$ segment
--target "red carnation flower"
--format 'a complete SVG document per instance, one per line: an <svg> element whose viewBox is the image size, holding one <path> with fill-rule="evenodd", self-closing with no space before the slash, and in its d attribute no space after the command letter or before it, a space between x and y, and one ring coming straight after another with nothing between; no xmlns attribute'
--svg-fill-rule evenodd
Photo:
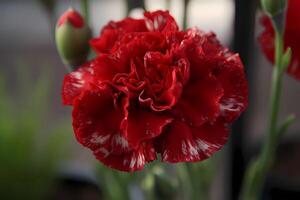
<svg viewBox="0 0 300 200"><path fill-rule="evenodd" d="M286 25L284 35L284 46L286 50L290 46L292 50L292 57L291 62L287 70L290 75L297 79L300 79L300 36L299 38L300 32L300 23L299 25L300 14L299 10L300 6L300 0L288 0L288 6L286 20ZM264 27L264 31L260 34L259 38L259 42L262 49L267 58L274 64L275 45L274 47L275 32L272 23L271 19L267 16L263 16L260 21Z"/></svg>
<svg viewBox="0 0 300 200"><path fill-rule="evenodd" d="M91 46L97 53L97 57L74 72L66 75L63 87L63 103L73 106L73 126L76 137L79 142L93 151L97 159L109 167L124 171L133 171L142 169L146 163L156 159L157 154L161 155L162 162L188 162L200 161L209 157L226 143L228 136L228 126L246 109L248 92L243 66L238 55L221 46L213 33L205 33L195 29L190 29L186 31L179 31L176 22L168 12L158 11L145 13L145 18L139 20L128 18L118 22L111 22L104 28L99 36L91 41Z"/></svg>

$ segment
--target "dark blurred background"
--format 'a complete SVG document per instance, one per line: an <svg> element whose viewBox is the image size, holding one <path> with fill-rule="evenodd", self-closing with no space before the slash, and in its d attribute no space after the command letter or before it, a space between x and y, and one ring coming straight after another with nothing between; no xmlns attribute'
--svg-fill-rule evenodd
<svg viewBox="0 0 300 200"><path fill-rule="evenodd" d="M111 195L108 199L126 199L113 193L122 193L124 184L128 188L130 199L146 199L141 192L138 181L133 182L127 181L135 175L117 175L102 167L95 160L90 152L79 145L73 136L70 118L71 109L62 105L60 92L62 80L66 71L57 53L54 40L55 21L70 6L80 9L80 1L72 0L62 0L58 1L44 0L0 0L0 7L0 193L0 199L45 199L41 191L46 191L48 199L101 199ZM187 13L186 23L188 27L196 26L205 31L214 31L222 43L240 54L244 63L250 85L250 105L247 111L239 121L234 125L230 140L224 149L214 159L214 171L206 171L211 174L205 187L209 188L205 199L237 199L245 166L258 151L263 140L268 114L268 104L270 81L272 66L262 55L257 43L257 35L261 30L258 18L261 14L259 10L259 2L254 0L146 0L143 4L142 0L90 0L91 22L94 34L97 35L103 26L110 20L120 20L128 14L133 17L142 17L141 6L147 10L168 9L182 27L183 26L185 5ZM299 134L300 124L298 119L284 137L280 145L276 161L270 173L266 182L262 199L300 199L300 139ZM292 112L298 117L300 113L300 84L289 76L285 76L281 106L281 118ZM113 185L114 189L107 188L107 184Z"/></svg>

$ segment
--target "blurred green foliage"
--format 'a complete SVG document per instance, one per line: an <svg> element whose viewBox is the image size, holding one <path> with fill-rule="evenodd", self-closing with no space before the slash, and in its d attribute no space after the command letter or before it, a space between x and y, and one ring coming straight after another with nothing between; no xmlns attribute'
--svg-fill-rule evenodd
<svg viewBox="0 0 300 200"><path fill-rule="evenodd" d="M112 169L109 168L101 164L97 164L97 179L100 186L103 192L104 198L106 200L130 200L130 187L137 179L139 173L140 175L140 172L132 173L119 172L119 171Z"/></svg>
<svg viewBox="0 0 300 200"><path fill-rule="evenodd" d="M216 158L212 158L198 163L182 163L174 165L162 163L159 161L154 161L153 163L146 165L142 171L130 173L121 172L108 168L101 164L97 164L97 176L98 182L103 192L105 200L127 200L132 199L132 188L136 187L136 188L140 189L145 200L175 200L180 199L184 200L201 199L210 199L210 189L217 171L216 162Z"/></svg>
<svg viewBox="0 0 300 200"><path fill-rule="evenodd" d="M213 158L208 159L198 163L182 163L177 165L177 173L179 177L181 192L183 195L182 199L210 199L210 191L213 180L217 171L216 165L216 161L213 156Z"/></svg>
<svg viewBox="0 0 300 200"><path fill-rule="evenodd" d="M8 81L4 79L4 74L0 72L0 167L0 199L7 199L11 200L20 199L45 199L46 195L54 180L59 161L63 158L65 152L67 135L70 131L66 122L59 125L52 125L47 117L50 109L49 104L49 96L51 85L51 74L47 70L38 75L39 78L35 81L31 79L27 69L23 68L18 68L14 82L10 82L10 87L7 86Z"/></svg>
<svg viewBox="0 0 300 200"><path fill-rule="evenodd" d="M54 11L56 3L56 0L39 0L39 1L44 8L45 8L49 15L53 15L52 14Z"/></svg>

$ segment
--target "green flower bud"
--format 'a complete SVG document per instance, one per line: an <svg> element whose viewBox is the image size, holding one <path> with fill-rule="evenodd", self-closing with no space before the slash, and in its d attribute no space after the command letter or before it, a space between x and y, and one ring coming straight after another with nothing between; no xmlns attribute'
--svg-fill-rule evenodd
<svg viewBox="0 0 300 200"><path fill-rule="evenodd" d="M65 64L70 66L74 68L77 67L86 61L89 51L89 41L91 37L91 32L89 26L85 24L84 20L80 14L76 11L71 8L65 12L57 22L55 36L57 49L64 63Z"/></svg>
<svg viewBox="0 0 300 200"><path fill-rule="evenodd" d="M274 16L278 14L279 14L285 10L287 4L287 0L261 0L261 4L264 11L268 14L272 16Z"/></svg>

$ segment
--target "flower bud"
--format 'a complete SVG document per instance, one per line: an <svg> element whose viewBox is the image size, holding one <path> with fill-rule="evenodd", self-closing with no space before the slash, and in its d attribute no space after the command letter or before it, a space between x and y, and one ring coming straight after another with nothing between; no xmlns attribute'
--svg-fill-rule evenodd
<svg viewBox="0 0 300 200"><path fill-rule="evenodd" d="M91 32L89 26L85 22L82 16L78 12L71 8L65 12L60 18L57 23L56 28L55 36L56 40L56 45L59 53L64 63L64 64L68 65L72 67L76 67L80 65L86 61L88 55L89 49L89 41L91 37Z"/></svg>
<svg viewBox="0 0 300 200"><path fill-rule="evenodd" d="M287 0L261 0L261 4L264 11L268 14L272 16L274 16L282 12L283 12L286 7L287 3Z"/></svg>

